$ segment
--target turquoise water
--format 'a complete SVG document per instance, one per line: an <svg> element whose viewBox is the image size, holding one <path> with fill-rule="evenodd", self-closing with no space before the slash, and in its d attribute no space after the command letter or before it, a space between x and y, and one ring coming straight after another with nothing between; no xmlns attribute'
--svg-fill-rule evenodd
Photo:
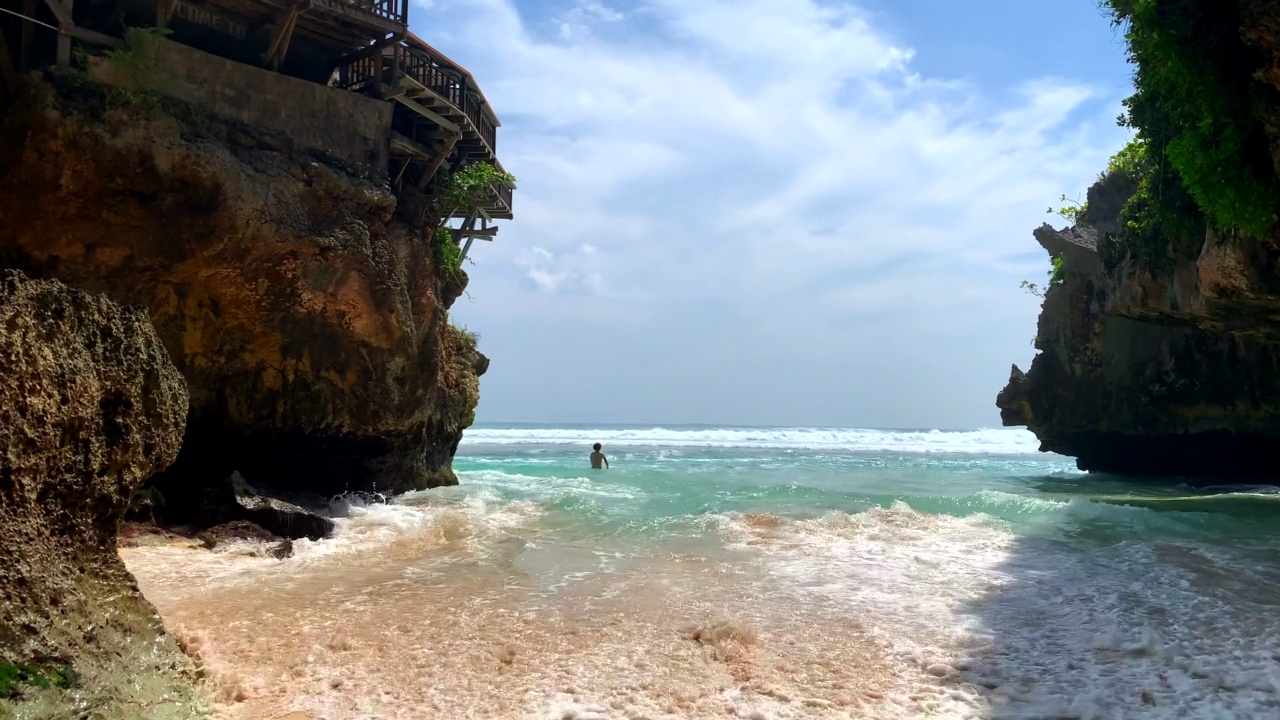
<svg viewBox="0 0 1280 720"><path fill-rule="evenodd" d="M1236 546L1241 542L1272 550L1280 536L1280 493L1270 487L1226 485L1196 489L1172 479L1137 480L1080 473L1071 458L1035 452L1025 442L1017 454L922 452L791 448L642 446L605 447L612 468L595 472L588 465L590 430L584 430L581 446L527 442L517 444L463 443L454 465L465 487L491 489L505 500L538 502L551 520L561 520L569 532L590 536L615 534L660 535L681 527L700 527L705 516L726 513L769 513L802 520L833 511L853 513L904 501L916 512L965 516L981 513L1005 521L1018 533L1098 534L1111 538L1149 531L1154 537L1177 536Z"/></svg>
<svg viewBox="0 0 1280 720"><path fill-rule="evenodd" d="M517 505L537 508L537 519L522 537L537 540L526 564L548 576L617 571L631 559L684 550L711 555L736 568L777 608L814 607L857 617L901 659L954 682L953 704L929 707L949 717L1280 717L1280 589L1280 497L1267 488L1230 486L1193 490L1174 481L1142 482L1080 474L1070 459L1037 453L1034 438L1018 429L960 432L769 428L524 426L479 426L468 434L454 463L462 484L442 497L481 499L492 511ZM612 469L592 472L587 459L591 441L603 441Z"/></svg>

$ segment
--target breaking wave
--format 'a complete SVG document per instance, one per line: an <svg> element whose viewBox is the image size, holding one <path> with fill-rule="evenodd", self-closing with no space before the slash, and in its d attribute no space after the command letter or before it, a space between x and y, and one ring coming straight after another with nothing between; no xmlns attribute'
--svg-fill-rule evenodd
<svg viewBox="0 0 1280 720"><path fill-rule="evenodd" d="M597 442L622 446L839 450L873 452L984 454L1019 455L1037 453L1039 445L1035 435L1024 429L987 429L963 431L919 430L904 431L848 428L633 428L584 426L571 428L540 427L536 428L500 427L473 428L466 431L463 443L471 445L581 445Z"/></svg>

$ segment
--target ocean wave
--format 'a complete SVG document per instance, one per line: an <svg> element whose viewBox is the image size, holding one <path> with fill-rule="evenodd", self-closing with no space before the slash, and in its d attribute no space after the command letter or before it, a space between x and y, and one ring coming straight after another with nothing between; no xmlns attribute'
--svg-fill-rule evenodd
<svg viewBox="0 0 1280 720"><path fill-rule="evenodd" d="M1266 618L1276 595L1266 579L1241 573L1256 561L1232 548L1212 547L1160 533L1161 541L1132 540L1109 542L1091 552L1065 538L1026 535L980 511L960 518L922 511L915 500L856 512L832 512L816 518L794 519L768 514L729 513L721 517L720 531L732 544L759 552L760 567L782 581L780 592L794 594L798 603L836 606L855 618L906 662L917 664L924 672L991 689L966 700L950 717L1216 717L1280 717L1280 678L1274 668L1275 625ZM1162 513L1083 499L1025 502L1007 494L971 498L993 509L1079 520L1149 521ZM1143 712L1135 713L1135 687L1146 689Z"/></svg>
<svg viewBox="0 0 1280 720"><path fill-rule="evenodd" d="M1021 455L1038 453L1039 443L1033 433L1021 428L986 429L966 431L904 431L846 428L646 428L548 428L471 428L464 433L463 444L475 445L585 445L594 442L626 446L655 447L732 447L736 448L842 450L873 452L938 453Z"/></svg>

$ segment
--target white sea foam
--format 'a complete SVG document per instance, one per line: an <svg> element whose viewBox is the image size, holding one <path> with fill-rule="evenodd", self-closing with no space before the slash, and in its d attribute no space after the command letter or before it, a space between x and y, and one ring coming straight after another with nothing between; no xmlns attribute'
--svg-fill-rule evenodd
<svg viewBox="0 0 1280 720"><path fill-rule="evenodd" d="M966 431L899 431L849 428L704 428L690 429L657 427L644 429L609 428L471 428L464 433L463 443L473 445L579 445L592 442L600 442L616 446L655 447L728 447L743 448L839 450L874 452L983 454L1020 455L1038 453L1039 442L1031 432L1018 428L986 429Z"/></svg>
<svg viewBox="0 0 1280 720"><path fill-rule="evenodd" d="M613 500L629 500L641 497L643 493L637 488L603 483L584 476L561 477L555 476L539 476L491 470L461 472L460 479L467 487L494 488L518 488L522 494L537 496L549 499L564 495L606 498Z"/></svg>
<svg viewBox="0 0 1280 720"><path fill-rule="evenodd" d="M289 561L179 548L143 548L125 553L145 592L170 619L208 635L207 664L236 670L227 687L249 699L226 703L227 718L281 717L286 710L309 710L314 717L600 718L809 720L831 718L1280 718L1280 630L1272 619L1280 602L1280 575L1266 546L1198 545L1192 527L1206 515L992 490L923 497L861 512L829 511L827 503L808 506L818 516L733 513L658 517L649 529L671 522L679 534L575 532L599 508L621 514L648 509L645 485L631 486L617 473L588 477L567 468L560 477L485 470L462 471L463 486L404 495L392 504L351 503L332 540L297 543ZM715 506L711 499L690 503L688 513ZM902 433L921 438L975 433ZM1022 457L992 465L1035 465ZM953 463L984 465L987 460L967 457ZM770 467L785 472L789 464L769 458Z"/></svg>
<svg viewBox="0 0 1280 720"><path fill-rule="evenodd" d="M1251 592L1236 581L1249 561L1220 546L1209 552L1190 543L1126 541L1099 545L1092 554L1059 534L1016 536L1006 524L980 514L964 517L918 513L904 503L854 514L834 513L812 520L788 521L770 516L726 516L723 526L730 541L761 551L761 566L804 603L841 607L896 650L901 661L938 680L934 711L943 717L1200 718L1280 717L1280 676L1275 649L1280 646L1280 627L1269 620L1276 593L1273 585ZM1046 504L1036 509L1057 514L1063 522L1155 513L1077 501Z"/></svg>

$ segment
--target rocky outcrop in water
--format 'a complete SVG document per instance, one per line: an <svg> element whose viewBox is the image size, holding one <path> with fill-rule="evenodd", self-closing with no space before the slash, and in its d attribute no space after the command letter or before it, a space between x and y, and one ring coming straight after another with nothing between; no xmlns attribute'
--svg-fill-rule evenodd
<svg viewBox="0 0 1280 720"><path fill-rule="evenodd" d="M295 145L285 134L219 117L208 109L160 98L139 104L94 84L55 75L31 84L16 113L5 110L0 145L0 263L145 308L191 392L191 411L181 454L172 468L155 481L166 503L155 511L176 520L195 511L199 489L221 482L235 470L257 485L332 494L348 490L394 492L456 483L450 463L463 429L471 423L486 359L448 323L447 309L465 288L465 274L443 277L421 232L429 204L410 188L396 196L384 178Z"/></svg>
<svg viewBox="0 0 1280 720"><path fill-rule="evenodd" d="M0 274L0 428L0 558L0 681L21 675L32 684L15 683L0 693L0 717L6 702L18 702L18 709L37 717L140 717L143 706L153 708L146 717L197 717L190 665L172 640L164 634L154 608L144 599L116 553L116 536L129 499L146 477L168 465L179 451L188 402L186 387L142 309L127 309L52 281L30 281L14 271ZM40 684L68 687L34 688Z"/></svg>
<svg viewBox="0 0 1280 720"><path fill-rule="evenodd" d="M232 474L226 481L225 491L241 519L251 522L279 536L294 539L307 538L315 541L328 537L335 528L334 521L294 503L264 494L252 486L237 472Z"/></svg>
<svg viewBox="0 0 1280 720"><path fill-rule="evenodd" d="M1062 257L1064 278L1047 289L1035 344L1040 351L1026 374L1016 367L997 401L1005 425L1025 425L1039 436L1043 450L1075 456L1081 469L1131 475L1280 478L1275 449L1280 448L1280 246L1239 235L1210 235L1195 258L1158 266L1130 257L1117 257L1114 237L1119 231L1120 208L1134 190L1123 178L1109 177L1089 190L1087 211L1076 226L1060 231L1044 225L1034 236L1052 257Z"/></svg>

